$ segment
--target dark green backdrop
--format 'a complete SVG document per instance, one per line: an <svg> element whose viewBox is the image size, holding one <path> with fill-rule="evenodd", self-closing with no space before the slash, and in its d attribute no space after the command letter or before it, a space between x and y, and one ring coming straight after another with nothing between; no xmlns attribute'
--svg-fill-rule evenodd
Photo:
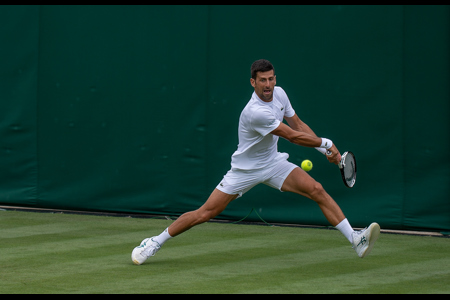
<svg viewBox="0 0 450 300"><path fill-rule="evenodd" d="M314 167L310 174L323 184L340 205L353 226L366 226L375 220L384 228L450 231L449 94L450 6L0 6L0 204L83 210L133 212L177 215L200 206L230 167L230 158L237 145L238 116L253 92L249 83L251 62L260 58L270 59L275 66L278 84L286 90L297 113L319 135L332 139L341 151L352 150L357 156L359 173L356 186L350 190L343 186L338 169L316 151L280 141L278 150L290 153L290 161L298 163L307 158L313 161ZM240 219L253 208L268 222L311 224L327 224L317 205L308 199L274 190L262 185L255 188L233 203L220 215L224 218Z"/></svg>

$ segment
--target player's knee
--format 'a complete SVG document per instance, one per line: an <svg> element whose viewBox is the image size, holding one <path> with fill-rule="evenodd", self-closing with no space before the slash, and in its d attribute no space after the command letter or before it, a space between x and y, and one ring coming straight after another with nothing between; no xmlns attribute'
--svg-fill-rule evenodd
<svg viewBox="0 0 450 300"><path fill-rule="evenodd" d="M211 219L211 215L208 213L203 213L200 215L199 222L202 223L207 222Z"/></svg>
<svg viewBox="0 0 450 300"><path fill-rule="evenodd" d="M311 199L317 202L320 202L323 197L325 193L325 191L323 187L319 182L315 182L312 186L309 195Z"/></svg>
<svg viewBox="0 0 450 300"><path fill-rule="evenodd" d="M198 224L202 223L207 222L211 219L215 217L217 214L210 210L202 210L204 211L200 211L197 217Z"/></svg>

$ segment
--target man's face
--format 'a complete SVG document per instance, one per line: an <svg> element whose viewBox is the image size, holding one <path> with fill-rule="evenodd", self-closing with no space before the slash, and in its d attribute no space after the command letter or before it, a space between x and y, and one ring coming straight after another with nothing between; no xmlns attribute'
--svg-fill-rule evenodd
<svg viewBox="0 0 450 300"><path fill-rule="evenodd" d="M271 71L263 72L257 72L257 74L256 79L251 78L250 81L255 90L255 92L262 101L268 102L272 101L273 97L273 93L274 87L276 84L276 77L274 74L274 70L269 70Z"/></svg>

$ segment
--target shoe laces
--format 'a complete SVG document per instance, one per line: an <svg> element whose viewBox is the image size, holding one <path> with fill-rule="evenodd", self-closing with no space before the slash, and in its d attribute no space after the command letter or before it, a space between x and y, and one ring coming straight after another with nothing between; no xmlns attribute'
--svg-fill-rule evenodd
<svg viewBox="0 0 450 300"><path fill-rule="evenodd" d="M143 251L142 253L147 256L154 256L156 253L160 248L161 247L159 243L151 239L152 242L145 246Z"/></svg>

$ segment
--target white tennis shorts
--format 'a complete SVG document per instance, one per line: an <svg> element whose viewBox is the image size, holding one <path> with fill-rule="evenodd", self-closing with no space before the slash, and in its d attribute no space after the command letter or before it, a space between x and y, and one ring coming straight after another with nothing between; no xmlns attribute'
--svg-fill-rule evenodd
<svg viewBox="0 0 450 300"><path fill-rule="evenodd" d="M286 160L290 156L286 153L280 153L279 157L274 162L263 168L251 170L245 170L233 168L228 171L216 188L221 191L227 194L234 195L238 194L240 198L245 193L255 186L261 183L280 190L285 180L292 171L294 169L298 166Z"/></svg>

